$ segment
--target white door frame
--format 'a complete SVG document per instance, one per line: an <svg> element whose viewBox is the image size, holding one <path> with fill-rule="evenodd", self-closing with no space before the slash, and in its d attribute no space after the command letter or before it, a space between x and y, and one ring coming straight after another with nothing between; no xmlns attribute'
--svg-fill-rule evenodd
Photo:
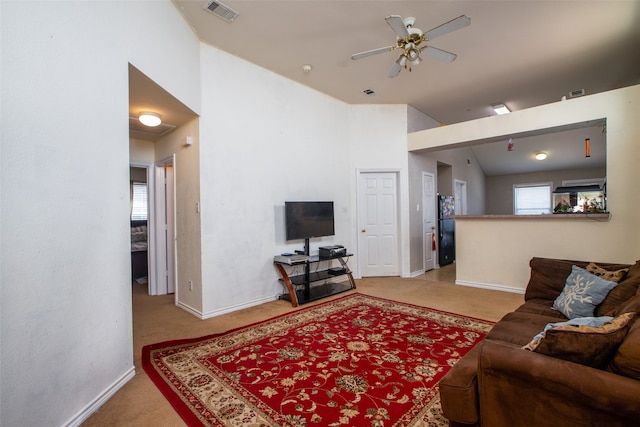
<svg viewBox="0 0 640 427"><path fill-rule="evenodd" d="M361 179L368 174L380 174L382 173L395 174L396 190L396 199L395 203L396 215L396 261L398 268L398 274L400 277L403 270L401 252L402 242L401 229L402 231L401 220L401 212L399 203L401 198L400 191L400 169L356 169L356 223L355 238L356 246L358 250L357 255L356 277L362 278L362 270L361 265L363 261L360 234L362 227L360 220L360 213L364 208L360 203L362 195L360 189Z"/></svg>
<svg viewBox="0 0 640 427"><path fill-rule="evenodd" d="M153 172L153 162L148 162L130 161L130 166L140 168L146 169L147 189L147 208L148 212L147 227L147 242L148 246L147 255L147 272L148 292L150 296L155 294L151 292L156 288L156 278L155 273L156 269L155 244L155 236L153 232L155 224L155 175Z"/></svg>
<svg viewBox="0 0 640 427"><path fill-rule="evenodd" d="M437 268L438 264L436 261L437 251L432 250L434 237L437 231L437 211L436 207L437 201L437 194L435 186L435 174L422 171L422 204L423 208L422 223L423 249L423 270L424 272L428 271L426 263L426 254L427 250L431 250L433 261L433 268ZM427 206L425 196L426 190L424 187L425 176L430 176L434 185L433 184L431 198L433 203L429 206ZM427 239L426 235L425 224L428 212L430 212L433 223L431 239Z"/></svg>

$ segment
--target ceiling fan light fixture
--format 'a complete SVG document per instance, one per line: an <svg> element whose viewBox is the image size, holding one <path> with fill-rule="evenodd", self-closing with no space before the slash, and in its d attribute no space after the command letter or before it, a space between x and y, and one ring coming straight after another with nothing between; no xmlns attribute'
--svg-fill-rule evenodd
<svg viewBox="0 0 640 427"><path fill-rule="evenodd" d="M504 104L495 104L497 105L493 105L492 108L497 115L501 115L510 113L511 112L508 107Z"/></svg>
<svg viewBox="0 0 640 427"><path fill-rule="evenodd" d="M414 28L415 17L408 17L403 20L400 15L388 15L385 20L396 36L395 45L370 50L354 54L350 58L354 60L398 49L402 49L403 53L394 63L388 76L390 78L396 77L403 67L411 72L411 67L421 63L420 53L427 49L427 55L445 63L449 63L456 59L455 54L425 45L420 47L421 43L459 29L470 24L470 18L464 15L440 25L425 33L418 28ZM411 66L406 65L408 60Z"/></svg>
<svg viewBox="0 0 640 427"><path fill-rule="evenodd" d="M547 158L547 154L544 152L539 152L535 154L536 161L537 160L543 160Z"/></svg>
<svg viewBox="0 0 640 427"><path fill-rule="evenodd" d="M139 121L146 126L152 127L156 127L162 123L162 119L160 114L153 112L144 111L139 114Z"/></svg>

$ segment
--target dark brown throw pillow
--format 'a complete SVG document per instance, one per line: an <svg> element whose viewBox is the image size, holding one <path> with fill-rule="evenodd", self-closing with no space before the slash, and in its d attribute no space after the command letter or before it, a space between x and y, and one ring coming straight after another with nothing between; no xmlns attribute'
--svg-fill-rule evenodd
<svg viewBox="0 0 640 427"><path fill-rule="evenodd" d="M633 312L640 313L640 287L637 294L626 301L613 311L609 316L617 316L622 313Z"/></svg>
<svg viewBox="0 0 640 427"><path fill-rule="evenodd" d="M621 307L633 297L640 289L640 270L636 268L637 264L631 267L626 277L612 290L598 307L596 307L595 314L597 316L607 315L608 316L616 316L628 311L637 311L635 310L621 310Z"/></svg>
<svg viewBox="0 0 640 427"><path fill-rule="evenodd" d="M581 325L562 325L547 330L541 338L535 339L524 347L524 349L591 367L601 368L607 365L626 336L632 320L637 313L625 313L597 327Z"/></svg>
<svg viewBox="0 0 640 427"><path fill-rule="evenodd" d="M640 381L640 322L636 321L619 347L614 357L608 367L608 370L614 373L635 379Z"/></svg>

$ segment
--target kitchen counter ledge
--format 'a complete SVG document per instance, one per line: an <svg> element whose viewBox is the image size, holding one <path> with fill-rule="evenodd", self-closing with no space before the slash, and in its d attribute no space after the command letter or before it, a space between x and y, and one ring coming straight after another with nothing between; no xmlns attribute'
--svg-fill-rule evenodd
<svg viewBox="0 0 640 427"><path fill-rule="evenodd" d="M550 214L528 215L456 215L452 217L457 220L585 220L608 221L611 217L611 213L584 213L562 214Z"/></svg>

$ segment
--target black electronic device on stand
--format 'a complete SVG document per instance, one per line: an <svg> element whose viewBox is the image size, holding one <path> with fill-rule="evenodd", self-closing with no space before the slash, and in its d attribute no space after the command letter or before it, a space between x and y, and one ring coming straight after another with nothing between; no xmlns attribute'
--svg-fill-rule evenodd
<svg viewBox="0 0 640 427"><path fill-rule="evenodd" d="M340 246L320 247L320 255L310 256L310 239L320 237L331 236L335 235L334 218L334 206L332 201L311 201L307 202L285 202L286 240L304 240L304 250L295 250L296 254L306 256L305 260L294 264L299 265L304 263L304 273L290 276L285 267L292 264L274 258L274 265L278 270L288 292L282 297L291 301L294 306L355 288L355 284L350 270L347 266L348 258L353 254L348 254L345 248ZM349 285L329 280L344 275L348 277ZM327 268L317 268L311 273L311 264L317 264L327 261ZM332 260L337 260L342 266L337 268L330 265ZM326 248L332 248L327 253Z"/></svg>

